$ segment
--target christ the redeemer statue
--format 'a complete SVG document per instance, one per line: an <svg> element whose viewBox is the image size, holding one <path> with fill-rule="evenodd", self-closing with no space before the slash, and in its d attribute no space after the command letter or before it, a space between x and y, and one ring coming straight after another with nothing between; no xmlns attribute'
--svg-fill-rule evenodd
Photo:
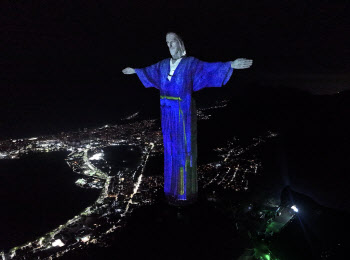
<svg viewBox="0 0 350 260"><path fill-rule="evenodd" d="M166 198L170 204L179 205L183 205L192 203L196 201L198 189L197 180L197 151L196 110L194 101L192 97L192 92L200 90L207 87L220 87L226 84L230 78L234 69L244 69L249 68L252 64L252 60L244 59L236 59L235 61L221 62L204 62L192 57L186 56L186 52L184 44L181 38L175 33L167 33L166 40L172 58L168 58L148 67L135 69L129 67L121 71L125 74L132 74L136 73L143 84L147 88L152 87L157 88L160 92L161 118L161 123L163 135L164 153L164 190Z"/></svg>

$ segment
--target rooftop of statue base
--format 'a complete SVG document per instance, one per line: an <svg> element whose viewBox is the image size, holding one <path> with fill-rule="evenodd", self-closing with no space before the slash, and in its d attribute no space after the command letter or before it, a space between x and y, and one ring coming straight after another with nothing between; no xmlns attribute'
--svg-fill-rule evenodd
<svg viewBox="0 0 350 260"><path fill-rule="evenodd" d="M170 205L178 207L184 207L192 205L196 203L198 198L198 195L196 194L192 194L192 196L189 196L185 199L187 200L181 200L176 198L172 196L166 196L166 200L168 203Z"/></svg>

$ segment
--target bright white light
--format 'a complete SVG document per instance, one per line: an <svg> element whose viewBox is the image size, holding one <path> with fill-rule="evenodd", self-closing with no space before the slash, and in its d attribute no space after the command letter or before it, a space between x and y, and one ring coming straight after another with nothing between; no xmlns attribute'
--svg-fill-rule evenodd
<svg viewBox="0 0 350 260"><path fill-rule="evenodd" d="M89 235L82 238L81 239L82 242L88 242L90 240L90 236Z"/></svg>
<svg viewBox="0 0 350 260"><path fill-rule="evenodd" d="M52 244L52 246L58 247L56 246L63 247L65 244L59 239L55 240Z"/></svg>
<svg viewBox="0 0 350 260"><path fill-rule="evenodd" d="M298 208L294 205L290 208L294 210L294 212L298 212Z"/></svg>
<svg viewBox="0 0 350 260"><path fill-rule="evenodd" d="M13 251L10 256L11 256L12 259L16 254L16 250L13 250Z"/></svg>
<svg viewBox="0 0 350 260"><path fill-rule="evenodd" d="M41 237L39 240L39 245L42 246L43 245L44 237Z"/></svg>
<svg viewBox="0 0 350 260"><path fill-rule="evenodd" d="M79 185L84 185L88 182L84 179L78 179L75 183Z"/></svg>
<svg viewBox="0 0 350 260"><path fill-rule="evenodd" d="M95 154L91 157L90 156L89 160L99 160L103 158L103 153L99 153Z"/></svg>

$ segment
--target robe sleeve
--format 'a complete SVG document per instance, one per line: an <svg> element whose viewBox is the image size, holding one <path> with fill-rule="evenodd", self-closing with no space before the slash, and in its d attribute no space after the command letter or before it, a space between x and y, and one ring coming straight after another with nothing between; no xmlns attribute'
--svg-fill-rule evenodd
<svg viewBox="0 0 350 260"><path fill-rule="evenodd" d="M144 68L138 68L134 70L142 83L146 88L153 87L160 89L161 82L160 73L160 62L157 63L152 65Z"/></svg>
<svg viewBox="0 0 350 260"><path fill-rule="evenodd" d="M207 87L220 87L226 84L230 78L233 72L233 68L231 68L231 62L204 62L196 59L193 74L193 91L197 91Z"/></svg>

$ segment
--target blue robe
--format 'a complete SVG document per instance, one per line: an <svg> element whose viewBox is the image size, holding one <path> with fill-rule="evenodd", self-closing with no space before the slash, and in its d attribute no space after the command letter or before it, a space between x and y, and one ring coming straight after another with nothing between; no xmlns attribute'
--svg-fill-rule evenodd
<svg viewBox="0 0 350 260"><path fill-rule="evenodd" d="M197 180L197 153L196 110L194 101L192 98L192 92L200 90L206 87L220 87L226 84L232 74L231 62L217 62L211 63L201 61L193 57L183 57L169 82L168 75L170 71L170 58L161 61L151 66L135 70L140 80L146 88L153 87L160 90L161 119L161 123L163 135L164 153L164 191L167 198L170 203L192 201L196 200L198 191Z"/></svg>

